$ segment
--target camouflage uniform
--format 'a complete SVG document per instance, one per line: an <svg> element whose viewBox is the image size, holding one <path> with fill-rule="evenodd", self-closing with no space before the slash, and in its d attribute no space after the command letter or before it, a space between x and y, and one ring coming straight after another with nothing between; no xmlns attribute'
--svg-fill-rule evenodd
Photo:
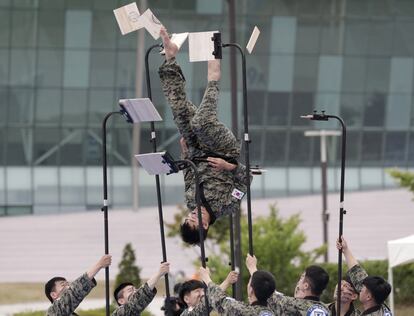
<svg viewBox="0 0 414 316"><path fill-rule="evenodd" d="M152 290L149 287L147 283L146 283L137 289L135 293L131 294L128 301L124 304L118 307L112 314L112 316L135 316L140 314L151 302L157 293L156 289Z"/></svg>
<svg viewBox="0 0 414 316"><path fill-rule="evenodd" d="M356 265L346 272L358 293L360 293L362 289L364 279L369 276L368 275L366 271L359 265ZM390 309L384 304L379 305L381 306L377 306L364 311L361 315L384 316L392 316Z"/></svg>
<svg viewBox="0 0 414 316"><path fill-rule="evenodd" d="M210 282L207 289L208 296L213 307L215 309L221 314L236 316L274 316L273 312L266 306L259 305L254 303L252 305L248 305L242 302L236 300L227 296L225 292L217 285L212 282Z"/></svg>
<svg viewBox="0 0 414 316"><path fill-rule="evenodd" d="M283 316L287 315L298 316L302 315L307 316L326 316L331 315L325 304L321 303L317 297L306 297L302 299L286 296L278 292L274 292L274 293L268 300L268 305L275 315L276 316Z"/></svg>
<svg viewBox="0 0 414 316"><path fill-rule="evenodd" d="M349 309L345 315L346 316L360 316L361 314L361 312L357 309L355 307L352 302ZM331 316L336 316L335 302L333 302L327 306L331 314ZM342 308L341 306L341 310L342 312Z"/></svg>
<svg viewBox="0 0 414 316"><path fill-rule="evenodd" d="M206 315L205 299L203 297L202 299L190 312L189 308L187 308L182 312L180 316L193 316ZM211 312L211 308L210 306L210 310Z"/></svg>
<svg viewBox="0 0 414 316"><path fill-rule="evenodd" d="M71 283L70 282L69 288L64 290L59 298L54 301L47 311L46 316L63 316L76 315L74 312L77 307L96 285L95 279L90 279L86 273L77 279Z"/></svg>
<svg viewBox="0 0 414 316"><path fill-rule="evenodd" d="M230 130L217 119L217 107L219 92L219 82L210 80L207 85L203 99L199 107L197 107L187 99L185 91L185 79L180 67L174 57L160 66L159 73L165 95L171 107L175 123L181 135L187 143L188 153L185 159L190 159L196 164L200 177L203 204L213 217L212 222L223 215L232 213L240 207L241 197L237 198L232 195L234 188L244 193L246 192L246 171L245 166L237 162L240 152L240 145ZM195 181L192 169L188 168L184 171L185 191L186 206L193 211L197 206L195 198ZM210 167L205 159L209 157L220 157L238 166L232 171L217 171Z"/></svg>

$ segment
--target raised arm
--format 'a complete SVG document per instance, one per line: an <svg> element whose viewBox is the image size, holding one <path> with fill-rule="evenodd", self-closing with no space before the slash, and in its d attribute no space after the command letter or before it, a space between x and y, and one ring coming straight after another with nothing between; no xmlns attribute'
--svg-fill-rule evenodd
<svg viewBox="0 0 414 316"><path fill-rule="evenodd" d="M345 257L347 263L348 269L352 269L355 265L358 265L358 261L356 260L348 246L346 241L343 236L341 236L341 240L338 239L336 243L337 249L342 251Z"/></svg>
<svg viewBox="0 0 414 316"><path fill-rule="evenodd" d="M163 262L160 266L158 271L154 275L150 277L150 279L146 282L148 286L151 290L153 290L156 284L160 279L163 276L169 272L169 265L171 265L167 262Z"/></svg>
<svg viewBox="0 0 414 316"><path fill-rule="evenodd" d="M249 254L247 254L246 261L246 266L250 274L251 275L258 270L257 267L257 259L254 255L252 256Z"/></svg>
<svg viewBox="0 0 414 316"><path fill-rule="evenodd" d="M239 274L237 271L230 271L225 280L221 283L219 287L224 291L226 291L228 287L237 282L237 281Z"/></svg>
<svg viewBox="0 0 414 316"><path fill-rule="evenodd" d="M72 314L85 297L89 294L92 288L96 286L96 282L94 277L101 269L106 267L110 265L112 259L111 255L104 255L89 270L77 279L71 283L67 289L63 291L59 298L53 302L52 306L48 309L47 314L49 316L64 315L68 315Z"/></svg>

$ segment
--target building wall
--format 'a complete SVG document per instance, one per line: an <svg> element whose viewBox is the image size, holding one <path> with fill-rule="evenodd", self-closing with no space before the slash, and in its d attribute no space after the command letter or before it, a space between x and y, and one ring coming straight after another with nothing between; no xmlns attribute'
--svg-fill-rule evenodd
<svg viewBox="0 0 414 316"><path fill-rule="evenodd" d="M414 2L399 0L390 1L328 0L301 1L297 0L236 0L237 40L244 47L254 26L258 24L261 34L253 54L247 56L247 71L252 165L258 164L268 170L267 175L254 179L253 197L267 197L319 192L320 185L319 164L319 139L304 137L304 131L311 129L338 129L335 122L311 122L300 119L299 115L311 113L315 109L342 116L348 127L347 167L347 190L358 190L393 186L384 169L395 166L409 169L414 163L414 112L413 108L414 38ZM117 99L138 97L135 87L137 44L137 33L121 36L112 11L130 1L88 0L2 0L0 7L0 215L53 212L99 208L102 200L101 149L101 122L105 113L117 109ZM227 2L218 0L148 0L148 5L171 32L221 30L224 42L228 41ZM110 175L110 203L114 206L131 206L131 127L118 118L113 118L108 132ZM165 149L178 156L178 135L157 78L157 67L163 60L154 53L149 57L154 101L165 122L156 124L160 151ZM185 44L179 57L187 80L188 97L196 103L200 101L206 81L205 63L188 63L188 50ZM228 63L230 53L224 48L222 88L219 115L226 124L230 124L230 83ZM338 189L340 149L340 138L331 138L328 144L329 170L329 190ZM163 177L164 203L182 202L182 181L179 175ZM155 204L154 179L140 172L140 205ZM140 152L150 152L149 125L141 124ZM238 96L240 131L242 122L241 91ZM144 50L155 42L147 35Z"/></svg>

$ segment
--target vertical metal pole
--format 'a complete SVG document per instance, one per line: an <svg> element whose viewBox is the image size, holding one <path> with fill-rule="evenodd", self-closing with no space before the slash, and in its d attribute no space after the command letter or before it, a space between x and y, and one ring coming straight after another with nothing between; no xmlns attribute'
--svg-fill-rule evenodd
<svg viewBox="0 0 414 316"><path fill-rule="evenodd" d="M328 245L328 225L327 202L327 156L326 139L326 135L322 134L320 139L321 143L320 146L321 162L322 180L321 185L322 183L322 209L323 231L323 241L326 246ZM328 248L327 246L324 256L324 262L327 263L328 261Z"/></svg>
<svg viewBox="0 0 414 316"><path fill-rule="evenodd" d="M162 253L163 262L167 262L167 258L165 238L164 225L162 205L161 191L160 186L160 179L158 174L155 175L157 198L159 221L160 235L161 239ZM160 43L152 46L146 51L145 58L145 66L147 93L149 99L152 100L152 96L151 81L149 69L149 55L152 50L157 47L160 47ZM170 293L169 278L167 273L164 276L165 283L166 299L165 310L167 311L167 315L174 315L171 309L170 300ZM150 140L152 144L154 153L157 152L157 147L155 126L154 122L151 122L151 138Z"/></svg>
<svg viewBox="0 0 414 316"><path fill-rule="evenodd" d="M106 129L107 119L114 114L122 114L119 112L109 112L104 118L102 125L102 155L103 177L103 206L101 209L104 213L104 234L105 254L109 254L109 244L108 221L108 210L107 177L107 159L106 136ZM105 267L105 297L106 307L105 305L106 316L110 316L110 305L109 282L109 267Z"/></svg>
<svg viewBox="0 0 414 316"><path fill-rule="evenodd" d="M241 209L237 209L234 215L229 217L230 229L230 238L231 262L232 270L234 270L236 266L240 268L240 274L242 269L241 255L242 257L241 244L241 228L240 223L241 213ZM232 131L235 136L238 137L238 109L237 102L238 104L237 87L237 72L236 61L237 63L236 49L231 47L230 50L230 67L231 89L231 121ZM228 4L229 26L230 40L231 44L236 42L236 35L235 0L227 0ZM233 297L239 300L243 300L243 281L240 277L237 282L232 287Z"/></svg>

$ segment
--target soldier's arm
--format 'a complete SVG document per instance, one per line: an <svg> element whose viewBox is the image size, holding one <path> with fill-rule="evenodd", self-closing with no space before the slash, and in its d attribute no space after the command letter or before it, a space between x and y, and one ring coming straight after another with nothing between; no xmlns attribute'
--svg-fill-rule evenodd
<svg viewBox="0 0 414 316"><path fill-rule="evenodd" d="M142 312L151 302L155 296L157 292L155 288L152 290L146 282L144 285L139 288L125 304L121 306L113 312L112 316L128 316L137 314Z"/></svg>
<svg viewBox="0 0 414 316"><path fill-rule="evenodd" d="M346 241L343 236L341 236L341 240L338 239L336 243L337 249L342 251L345 257L347 263L348 269L352 269L355 265L358 265L358 261L356 259L353 255Z"/></svg>
<svg viewBox="0 0 414 316"><path fill-rule="evenodd" d="M297 312L297 308L296 307L298 302L296 298L292 297L286 296L276 291L272 294L272 296L267 301L269 308L273 311L275 315L288 315L289 313L293 313Z"/></svg>
<svg viewBox="0 0 414 316"><path fill-rule="evenodd" d="M187 309L182 312L180 316L194 316L205 315L206 311L205 299L203 297L202 300L196 305L194 309L191 310L191 311ZM211 305L210 307L210 313L212 310Z"/></svg>
<svg viewBox="0 0 414 316"><path fill-rule="evenodd" d="M207 293L211 304L220 314L224 312L228 315L232 315L237 316L241 315L245 316L256 315L256 314L249 306L244 303L227 296L225 292L217 285L212 282L211 281L208 285Z"/></svg>
<svg viewBox="0 0 414 316"><path fill-rule="evenodd" d="M96 286L96 280L89 278L87 272L77 279L70 284L69 288L65 290L62 294L59 299L55 300L50 308L48 309L47 314L49 316L64 315L68 315L72 314L85 297L89 294L92 288Z"/></svg>

